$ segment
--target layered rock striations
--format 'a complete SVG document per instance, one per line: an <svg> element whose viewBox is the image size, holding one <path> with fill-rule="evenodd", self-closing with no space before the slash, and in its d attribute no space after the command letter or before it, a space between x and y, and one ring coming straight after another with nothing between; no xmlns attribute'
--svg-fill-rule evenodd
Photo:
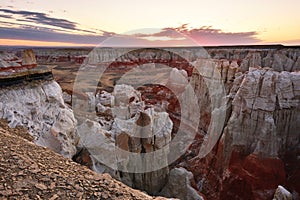
<svg viewBox="0 0 300 200"><path fill-rule="evenodd" d="M250 71L237 79L235 84L240 87L233 87L230 92L232 99L232 111L219 144L222 148L217 150L224 155L224 165L229 164L229 173L234 173L230 177L238 176L247 184L249 193L255 198L266 198L267 190L273 190L278 184L286 184L286 176L285 167L283 161L285 152L294 151L299 147L299 140L300 135L299 128L300 113L299 106L299 84L300 76L299 72L276 72L270 69L250 69ZM227 184L234 178L226 178L223 184ZM228 194L231 189L223 190ZM236 167L242 163L242 166Z"/></svg>
<svg viewBox="0 0 300 200"><path fill-rule="evenodd" d="M209 48L208 51L212 58L217 59L226 59L230 61L237 61L239 64L241 72L245 72L249 70L249 68L259 66L264 67L268 67L272 68L276 71L296 71L300 69L300 61L299 57L300 55L299 48L294 47L286 48L282 46L276 46L272 47L264 46L266 47L257 48L253 47L245 48L219 48L215 49L213 48Z"/></svg>
<svg viewBox="0 0 300 200"><path fill-rule="evenodd" d="M32 68L36 67L37 65L35 54L34 54L32 49L27 49L21 52L22 56L22 58L20 58L13 53L11 52L0 52L0 73L6 72L10 72L12 73L18 71L23 71Z"/></svg>
<svg viewBox="0 0 300 200"><path fill-rule="evenodd" d="M163 51L158 49L122 49L102 48L94 50L84 62L82 68L85 73L91 68L94 74L100 66L107 66L104 76L113 74L114 84L121 82L126 74L134 85L146 80L159 78L164 79L162 86L157 84L145 84L137 90L127 85L117 84L110 94L104 91L98 92L74 93L72 98L65 94L65 99L73 103L73 109L83 110L77 118L79 125L77 130L80 138L78 145L79 153L73 158L84 162L99 173L107 172L131 186L155 194L159 193L184 199L199 199L204 194L207 199L265 199L278 198L285 192L277 185L282 185L290 191L295 199L299 193L300 122L300 49L295 47L271 46L257 46L255 47L232 47L206 48L207 54L200 48L167 48ZM32 84L23 85L13 90L1 89L4 104L0 105L0 114L10 121L10 126L25 125L42 145L48 146L65 155L70 156L74 154L76 142L75 126L76 122L71 111L63 102L60 87L53 81L44 81L38 85ZM169 164L168 155L177 149L168 149L156 158L160 161L153 164L142 158L143 154L159 151L173 141L181 125L188 131L187 116L200 119L194 140L185 153L170 166L148 172L132 173L132 164L135 160L123 152L138 153L148 167ZM73 62L74 56L85 57L88 51L73 51L69 54L67 50L53 51L49 52L43 50L38 53L37 59L46 63ZM170 76L164 76L162 71L156 71L159 65L171 66ZM186 85L192 88L194 93L189 96L180 96L187 89ZM19 97L26 103L13 104L7 100ZM139 68L139 74L133 77L131 73L133 68ZM194 112L180 112L191 107ZM133 171L138 172L140 166L136 165ZM82 100L74 99L74 95L79 95ZM174 180L180 180L179 184L173 184ZM94 111L94 116L85 111ZM197 102L192 99L193 95L197 97ZM87 115L92 117L86 121ZM20 117L25 114L28 118ZM39 111L33 110L36 106ZM195 109L198 104L199 110ZM145 69L150 69L144 73ZM47 106L50 111L46 111Z"/></svg>
<svg viewBox="0 0 300 200"><path fill-rule="evenodd" d="M279 184L289 185L289 181L295 179L292 174L288 174L287 167L284 162L287 152L299 153L299 146L300 128L299 124L300 118L300 97L299 93L300 73L296 70L291 72L278 70L276 67L270 68L252 67L244 73L240 72L242 66L238 66L236 63L225 60L216 61L216 66L219 68L227 95L227 106L226 119L221 137L211 153L203 158L195 158L186 163L188 165L183 164L197 176L197 181L204 182L202 185L202 191L206 194L208 198L227 199L229 198L234 199L244 198L257 199L267 199L271 198ZM199 86L201 79L197 75L198 81L195 82L196 93L204 103L207 98L207 89ZM294 185L289 188L298 193L299 189ZM206 131L207 124L200 124ZM211 186L217 184L220 191ZM208 113L208 109L202 109L201 112ZM290 180L286 178L290 176Z"/></svg>
<svg viewBox="0 0 300 200"><path fill-rule="evenodd" d="M50 69L41 66L37 67L35 57L32 50L25 50L23 53L22 62L21 66L25 69L16 68L12 68L9 73L0 77L0 118L8 120L10 127L22 126L27 128L32 136L34 137L34 142L39 145L48 147L61 154L70 159L76 152L76 144L78 140L76 129L76 121L74 117L73 112L64 102L62 96L62 91L58 83L53 80L53 77Z"/></svg>
<svg viewBox="0 0 300 200"><path fill-rule="evenodd" d="M180 61L180 58L176 55L174 53L181 55L185 59L191 62L193 62L204 55L203 50L208 52L210 58L218 60L225 59L229 61L235 61L240 66L240 70L244 72L250 68L259 66L272 68L277 71L296 71L300 69L300 52L298 47L287 47L280 45L269 45L264 46L256 46L210 47L194 47L190 48L186 47L170 48L159 48L170 52L168 53L156 52L152 49L140 51L138 48L99 48L91 49L93 48L71 49L34 49L38 63L47 63L72 62L80 64L85 63L90 63L112 62L116 61L120 64L126 65L148 60L156 60L172 62L175 61Z"/></svg>
<svg viewBox="0 0 300 200"><path fill-rule="evenodd" d="M116 55L113 50L98 49L86 62L91 64L105 61L113 62L113 66L126 73L136 65L152 62L163 64L178 68L172 72L177 75L180 70L186 70L183 81L188 80L192 86L198 99L198 104L200 108L200 117L198 131L194 142L184 156L172 165L185 167L193 173L199 190L206 194L207 198L222 199L250 199L270 199L274 194L275 190L279 184L287 186L289 190L300 193L295 182L297 178L297 168L288 166L296 166L299 153L299 78L299 48L285 48L281 46L269 47L261 47L229 48L225 47L219 48L206 48L211 59L199 53L199 48L184 48L170 49L170 52L179 52L186 61L174 54L153 50L146 50L132 51L128 54L123 48ZM176 121L179 108L174 100L176 96L162 87L146 85L141 91L147 105L168 105L166 110L170 115L174 125L178 127L181 122ZM224 87L222 93L214 87L214 79L219 79ZM200 69L198 72L191 70L190 66L186 65L187 60ZM215 127L222 131L220 135L210 136L209 131L216 131ZM181 78L174 76L169 80L181 82ZM294 159L287 164L287 156L292 154ZM162 98L158 90L170 93ZM227 101L225 105L217 100ZM209 141L213 141L214 146L210 146ZM98 109L106 110L99 105ZM194 106L192 104L178 106ZM152 100L146 99L152 95ZM226 113L223 117L219 113ZM172 87L172 83L167 84ZM114 63L115 56L117 59Z"/></svg>
<svg viewBox="0 0 300 200"><path fill-rule="evenodd" d="M79 48L71 49L73 48L68 49L62 48L44 48L40 49L34 49L34 51L36 55L37 62L41 64L63 63L67 62L75 64L82 64L83 62L86 58L88 54L91 50L90 48Z"/></svg>
<svg viewBox="0 0 300 200"><path fill-rule="evenodd" d="M227 131L232 133L233 145L244 146L251 152L264 156L275 157L281 155L291 147L296 146L298 141L300 128L299 121L300 80L300 72L277 72L270 69L261 69L251 68L247 73L242 75L235 80L234 85L240 87L232 87L230 94L232 109L231 116L224 131Z"/></svg>

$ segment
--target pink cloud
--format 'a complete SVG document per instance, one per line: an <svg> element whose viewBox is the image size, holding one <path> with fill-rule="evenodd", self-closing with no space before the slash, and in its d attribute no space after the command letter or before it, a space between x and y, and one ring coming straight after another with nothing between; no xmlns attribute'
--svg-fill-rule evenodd
<svg viewBox="0 0 300 200"><path fill-rule="evenodd" d="M135 34L136 37L143 38L147 39L147 37L167 37L171 40L177 37L185 37L193 40L196 44L205 46L208 45L227 45L250 44L256 44L263 41L256 38L258 33L254 31L250 32L225 32L220 29L216 29L209 26L205 26L198 28L188 29L187 24L183 24L182 26L174 28L164 28L159 32L151 34Z"/></svg>

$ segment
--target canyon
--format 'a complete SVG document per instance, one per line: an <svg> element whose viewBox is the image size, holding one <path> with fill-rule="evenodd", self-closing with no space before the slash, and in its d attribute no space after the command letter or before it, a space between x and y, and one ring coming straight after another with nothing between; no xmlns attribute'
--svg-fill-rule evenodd
<svg viewBox="0 0 300 200"><path fill-rule="evenodd" d="M0 118L6 119L11 127L23 126L28 130L35 144L46 147L99 173L108 173L114 178L133 188L145 191L149 194L184 199L289 199L299 199L300 157L300 47L271 46L199 47L157 48L97 48L59 49L43 48L23 51L19 49L1 53L0 80ZM148 160L147 155L153 156Z"/></svg>

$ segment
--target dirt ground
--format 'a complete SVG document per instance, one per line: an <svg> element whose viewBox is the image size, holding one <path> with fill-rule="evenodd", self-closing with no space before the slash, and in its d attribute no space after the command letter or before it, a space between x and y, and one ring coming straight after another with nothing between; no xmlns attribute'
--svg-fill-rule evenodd
<svg viewBox="0 0 300 200"><path fill-rule="evenodd" d="M139 199L144 200L153 198L139 191L133 189L113 179L107 174L97 174L89 169L59 155L46 148L38 146L29 141L33 139L24 128L10 129L3 119L0 123L0 199L48 199L52 200L59 199ZM159 200L164 198L155 198Z"/></svg>

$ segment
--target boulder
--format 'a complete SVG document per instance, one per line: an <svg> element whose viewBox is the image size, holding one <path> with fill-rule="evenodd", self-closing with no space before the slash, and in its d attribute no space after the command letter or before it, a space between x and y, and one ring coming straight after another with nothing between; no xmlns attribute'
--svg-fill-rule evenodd
<svg viewBox="0 0 300 200"><path fill-rule="evenodd" d="M175 168L170 171L170 174L167 183L159 194L165 197L172 198L177 198L183 200L203 200L206 198L203 198L201 194L191 186L191 181L193 181L193 177L194 178L192 173L183 168Z"/></svg>
<svg viewBox="0 0 300 200"><path fill-rule="evenodd" d="M282 186L280 185L279 185L275 192L273 200L293 200L292 194Z"/></svg>

